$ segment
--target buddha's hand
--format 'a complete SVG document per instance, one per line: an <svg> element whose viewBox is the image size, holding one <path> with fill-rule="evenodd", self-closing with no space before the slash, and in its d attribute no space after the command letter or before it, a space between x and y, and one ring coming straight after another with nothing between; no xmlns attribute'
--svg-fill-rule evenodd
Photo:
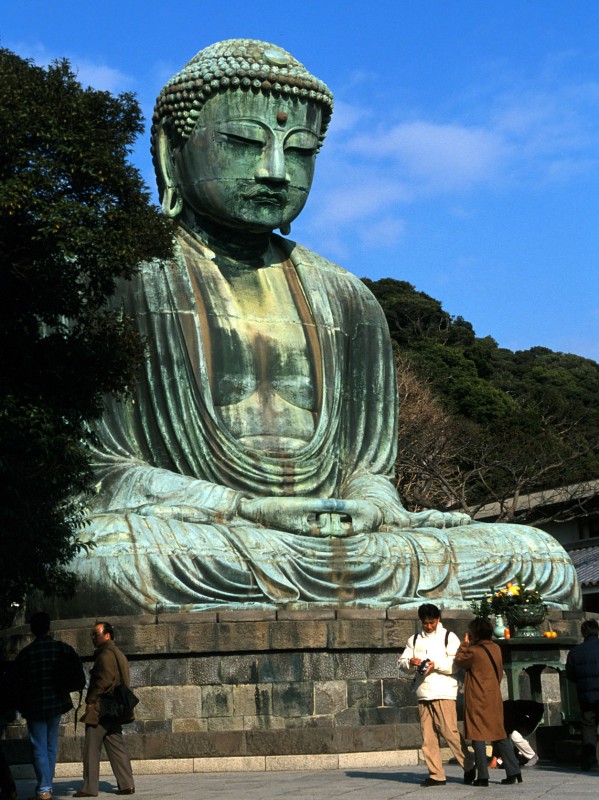
<svg viewBox="0 0 599 800"><path fill-rule="evenodd" d="M382 522L382 514L376 505L368 501L327 499L266 497L254 499L243 498L240 502L237 511L239 516L267 527L299 534L318 537L344 537L377 530Z"/></svg>
<svg viewBox="0 0 599 800"><path fill-rule="evenodd" d="M443 512L435 510L428 510L419 512L405 512L407 517L407 527L414 528L429 527L443 529L467 525L472 523L471 517L464 513L460 512Z"/></svg>

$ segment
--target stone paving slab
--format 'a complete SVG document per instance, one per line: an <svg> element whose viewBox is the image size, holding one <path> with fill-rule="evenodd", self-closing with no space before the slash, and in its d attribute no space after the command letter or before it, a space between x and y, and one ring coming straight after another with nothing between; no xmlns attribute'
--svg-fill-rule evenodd
<svg viewBox="0 0 599 800"><path fill-rule="evenodd" d="M461 770L455 765L446 766L448 782L446 786L424 789L418 784L427 776L424 766L409 766L361 769L273 772L239 772L138 775L136 779L136 797L158 800L289 800L335 800L340 797L349 800L391 800L414 797L438 800L465 800L502 798L508 800L584 800L597 797L599 793L599 771L582 772L572 767L563 767L547 764L523 770L524 783L506 787L498 783L505 774L500 770L491 770L489 789L463 786ZM69 797L81 787L81 779L59 777L54 786L54 800ZM99 798L113 796L116 786L113 778L101 778ZM17 781L19 798L31 796L34 786L33 781Z"/></svg>

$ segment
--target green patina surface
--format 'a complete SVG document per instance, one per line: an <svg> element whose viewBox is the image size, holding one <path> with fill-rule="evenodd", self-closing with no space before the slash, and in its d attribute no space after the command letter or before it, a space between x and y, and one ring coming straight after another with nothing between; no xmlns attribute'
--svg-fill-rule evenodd
<svg viewBox="0 0 599 800"><path fill-rule="evenodd" d="M84 536L96 546L76 563L88 589L68 610L73 615L141 613L161 608L195 610L213 606L418 605L426 598L454 607L467 606L471 598L520 575L526 583L539 582L545 600L566 609L580 606L577 576L566 553L550 535L521 526L473 523L462 514L405 511L391 481L395 457L397 406L396 378L386 321L375 299L359 280L334 264L274 233L277 228L286 233L306 202L332 105L329 91L283 50L267 43L235 39L206 49L168 83L159 98L153 126L154 153L164 212L178 220L176 260L168 264L144 264L134 281L121 287L115 302L131 315L148 342L148 359L132 402L120 405L108 399L96 454L98 491Z"/></svg>

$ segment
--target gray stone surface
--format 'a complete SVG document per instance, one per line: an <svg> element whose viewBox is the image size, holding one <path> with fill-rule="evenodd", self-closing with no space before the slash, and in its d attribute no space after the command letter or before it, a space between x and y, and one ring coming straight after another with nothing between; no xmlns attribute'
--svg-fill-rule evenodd
<svg viewBox="0 0 599 800"><path fill-rule="evenodd" d="M287 684L273 684L273 710L274 714L284 717L311 717L314 712L314 697L313 684L305 682L296 682Z"/></svg>
<svg viewBox="0 0 599 800"><path fill-rule="evenodd" d="M201 691L202 697L202 706L203 716L208 717L216 717L231 716L234 708L233 687L223 685L221 686L204 686Z"/></svg>
<svg viewBox="0 0 599 800"><path fill-rule="evenodd" d="M210 682L235 685L255 683L257 672L257 660L254 655L242 654L235 654L227 657L219 659L217 665L216 680ZM259 656L260 659L265 656Z"/></svg>
<svg viewBox="0 0 599 800"><path fill-rule="evenodd" d="M135 692L139 699L139 704L135 710L136 719L165 719L166 713L166 688L162 686L155 687L151 686L145 687L137 687Z"/></svg>
<svg viewBox="0 0 599 800"><path fill-rule="evenodd" d="M196 718L202 717L202 687L186 685L187 686L178 686L176 692L168 691L165 694L165 710L167 719Z"/></svg>
<svg viewBox="0 0 599 800"><path fill-rule="evenodd" d="M382 704L382 688L380 680L371 680L359 681L351 680L347 682L348 692L348 707L373 708L379 708Z"/></svg>
<svg viewBox="0 0 599 800"><path fill-rule="evenodd" d="M347 684L343 681L327 681L314 683L314 714L333 714L347 709Z"/></svg>
<svg viewBox="0 0 599 800"><path fill-rule="evenodd" d="M413 682L400 678L383 679L383 704L386 706L394 706L400 708L411 706L415 706L416 702L415 686Z"/></svg>
<svg viewBox="0 0 599 800"><path fill-rule="evenodd" d="M364 652L347 652L335 655L335 678L339 680L348 680L352 679L357 680L368 678L367 672L366 659Z"/></svg>
<svg viewBox="0 0 599 800"><path fill-rule="evenodd" d="M149 771L145 774L136 773L136 797L166 800L188 800L195 797L205 800L275 800L286 798L297 800L331 800L353 798L364 800L392 800L422 795L418 785L426 776L426 768L421 764L397 761L395 765L390 765L390 754L381 764L371 766L361 753L357 758L339 763L334 756L316 756L300 759L287 758L269 761L268 766L264 759L243 757L227 760L227 764L212 764L209 772L202 772L202 759L188 759L180 764L188 770L180 773L176 762L170 763L163 761L155 763L156 771ZM543 800L567 797L577 799L596 797L599 773L582 773L573 768L562 768L543 763L537 767L525 771L523 783L513 787L502 787L498 782L505 774L501 771L492 771L490 788L486 790L463 785L459 766L447 765L447 786L434 788L435 800L480 799L482 790L486 798L517 798L521 800ZM76 774L72 777L59 777L54 784L54 798L67 798L82 786L81 777ZM117 784L107 768L101 776L100 797L113 793ZM19 797L33 795L34 780L18 780Z"/></svg>
<svg viewBox="0 0 599 800"><path fill-rule="evenodd" d="M234 706L234 711L236 715L251 716L266 716L272 713L272 684L256 684L254 685L247 685L235 686L233 690Z"/></svg>
<svg viewBox="0 0 599 800"><path fill-rule="evenodd" d="M189 682L197 685L220 684L220 671L221 661L220 656L200 656L189 660Z"/></svg>
<svg viewBox="0 0 599 800"><path fill-rule="evenodd" d="M304 679L319 681L326 681L333 680L335 677L337 655L329 652L324 651L322 652L307 652L302 654L302 667Z"/></svg>
<svg viewBox="0 0 599 800"><path fill-rule="evenodd" d="M385 652L381 653L373 653L367 654L365 662L366 664L366 671L370 678L393 678L397 676L398 652Z"/></svg>
<svg viewBox="0 0 599 800"><path fill-rule="evenodd" d="M327 617L323 620L304 620L301 626L296 624L297 620L280 620L278 625L271 628L271 643L274 648L288 647L299 648L323 648L327 647L329 636Z"/></svg>

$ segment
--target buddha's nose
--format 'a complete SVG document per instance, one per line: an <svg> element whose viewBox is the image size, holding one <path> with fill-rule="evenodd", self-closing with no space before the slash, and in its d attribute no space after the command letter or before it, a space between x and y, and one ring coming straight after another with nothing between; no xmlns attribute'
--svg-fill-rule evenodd
<svg viewBox="0 0 599 800"><path fill-rule="evenodd" d="M255 179L259 181L268 181L290 183L290 178L286 170L285 155L282 143L276 140L267 144L263 152L260 166L255 170Z"/></svg>

